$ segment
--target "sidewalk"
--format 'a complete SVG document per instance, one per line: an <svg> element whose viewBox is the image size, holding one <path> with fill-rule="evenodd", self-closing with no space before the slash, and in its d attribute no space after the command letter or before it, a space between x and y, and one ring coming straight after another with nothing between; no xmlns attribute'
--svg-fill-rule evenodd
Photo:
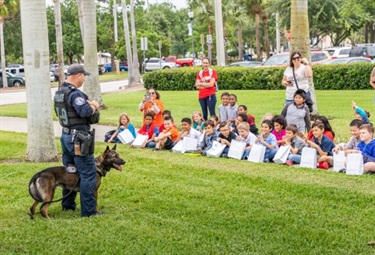
<svg viewBox="0 0 375 255"><path fill-rule="evenodd" d="M8 117L0 116L0 130L7 131L17 132L22 133L27 133L27 118L13 117ZM105 133L116 128L115 126L109 126L94 124L96 125L92 125L92 128L95 128L95 141L102 142L104 142L104 137ZM60 137L62 132L62 128L58 121L53 121L54 127L54 133L56 137ZM143 85L139 85L129 88L125 87L125 89L117 90L112 92L129 91L133 91L144 90L144 89Z"/></svg>

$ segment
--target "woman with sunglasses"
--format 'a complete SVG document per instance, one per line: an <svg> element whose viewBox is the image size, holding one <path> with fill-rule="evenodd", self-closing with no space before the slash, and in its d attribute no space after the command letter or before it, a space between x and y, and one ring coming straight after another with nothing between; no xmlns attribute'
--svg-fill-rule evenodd
<svg viewBox="0 0 375 255"><path fill-rule="evenodd" d="M164 110L164 104L160 99L160 94L154 88L150 88L145 95L142 101L139 106L140 112L141 110L144 114L144 118L146 113L150 112L154 114L154 122L159 128L163 123L163 118L162 113Z"/></svg>
<svg viewBox="0 0 375 255"><path fill-rule="evenodd" d="M303 89L306 93L309 98L311 93L308 91L309 86L308 83L308 78L311 78L313 74L312 70L306 58L302 58L301 52L296 51L291 53L290 58L289 65L284 72L282 83L283 86L286 87L286 97L285 104L294 102L293 96L297 89Z"/></svg>

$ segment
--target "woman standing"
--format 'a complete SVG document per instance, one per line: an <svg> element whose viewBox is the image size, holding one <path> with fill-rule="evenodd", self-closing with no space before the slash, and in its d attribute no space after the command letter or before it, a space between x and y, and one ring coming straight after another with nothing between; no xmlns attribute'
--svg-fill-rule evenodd
<svg viewBox="0 0 375 255"><path fill-rule="evenodd" d="M204 120L208 120L208 111L210 112L210 116L217 115L215 114L216 100L216 83L218 80L218 76L216 71L209 68L210 62L209 58L206 57L202 59L202 70L197 73L195 86L199 91L199 102L201 107Z"/></svg>
<svg viewBox="0 0 375 255"><path fill-rule="evenodd" d="M145 119L145 114L149 112L153 113L154 115L154 122L158 127L163 124L163 118L162 113L164 110L164 104L160 99L160 94L154 88L150 88L145 95L142 101L139 106L140 112L141 110L144 114L144 118L142 119Z"/></svg>
<svg viewBox="0 0 375 255"><path fill-rule="evenodd" d="M286 97L285 104L293 102L294 98L293 97L295 92L299 89L303 89L306 93L307 97L311 98L310 97L310 92L308 91L309 87L308 82L308 78L311 78L313 74L312 70L306 58L302 58L301 52L295 51L290 56L289 67L287 67L284 73L282 84L286 89Z"/></svg>

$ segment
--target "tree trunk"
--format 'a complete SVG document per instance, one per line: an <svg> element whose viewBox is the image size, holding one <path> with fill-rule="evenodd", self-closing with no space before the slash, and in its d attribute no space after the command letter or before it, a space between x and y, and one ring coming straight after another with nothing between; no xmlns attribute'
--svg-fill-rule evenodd
<svg viewBox="0 0 375 255"><path fill-rule="evenodd" d="M84 40L84 31L83 14L83 0L77 0L78 16L79 20L80 28L81 33L82 41Z"/></svg>
<svg viewBox="0 0 375 255"><path fill-rule="evenodd" d="M238 24L238 45L239 59L240 61L243 60L243 49L242 34L242 24Z"/></svg>
<svg viewBox="0 0 375 255"><path fill-rule="evenodd" d="M57 55L59 68L58 69L59 80L58 81L58 86L60 90L60 88L65 79L64 70L63 53L63 49L62 28L61 19L60 4L60 0L54 0L54 5L55 23L56 37L56 41Z"/></svg>
<svg viewBox="0 0 375 255"><path fill-rule="evenodd" d="M270 47L269 38L268 29L267 18L267 14L263 13L262 15L262 19L264 27L264 35L265 43L265 47L267 58L271 57L270 56Z"/></svg>
<svg viewBox="0 0 375 255"><path fill-rule="evenodd" d="M212 48L213 46L212 45L214 44L210 43L208 45L208 57L210 60L211 62L212 60ZM211 22L208 25L208 34L212 36L210 37L213 38L213 26Z"/></svg>
<svg viewBox="0 0 375 255"><path fill-rule="evenodd" d="M129 26L127 12L126 0L121 0L122 7L122 11L124 24L124 30L125 36L126 48L128 67L128 84L132 84L135 82L135 78L133 74L133 67L132 54L130 38Z"/></svg>
<svg viewBox="0 0 375 255"><path fill-rule="evenodd" d="M3 80L3 88L8 87L8 81L6 77L7 77L6 72L6 61L5 50L4 41L3 24L3 17L0 16L0 40L1 56L2 78L3 76L2 82Z"/></svg>
<svg viewBox="0 0 375 255"><path fill-rule="evenodd" d="M132 66L133 70L134 82L132 83L128 82L129 87L141 82L140 81L139 62L138 57L137 44L136 29L135 25L134 8L134 0L130 0L130 16L131 22L132 42L133 51L132 58Z"/></svg>
<svg viewBox="0 0 375 255"><path fill-rule="evenodd" d="M52 115L52 108L51 93L49 77L49 50L48 35L45 0L36 0L32 1L20 1L23 48L23 55L25 67L25 74L27 78L26 94L27 98L28 135L26 158L30 161L42 162L51 161L57 161L57 151L55 142Z"/></svg>
<svg viewBox="0 0 375 255"><path fill-rule="evenodd" d="M253 9L255 14L255 25L256 43L256 48L257 60L260 61L261 61L262 58L261 54L260 43L259 26L260 21L259 20L260 8L259 6L255 6Z"/></svg>
<svg viewBox="0 0 375 255"><path fill-rule="evenodd" d="M83 10L84 38L84 57L85 69L92 74L86 77L84 84L84 91L88 96L90 100L96 100L99 104L99 105L103 106L103 102L101 94L101 90L99 80L98 67L97 44L96 18L96 5L95 0L84 0L83 3Z"/></svg>
<svg viewBox="0 0 375 255"><path fill-rule="evenodd" d="M309 33L308 10L308 0L291 0L291 52L296 51L301 52L302 56L306 57L311 64L310 42ZM314 102L313 109L313 114L317 114L318 112L316 97L315 90L313 82L313 77L309 81L309 89L311 96L312 101Z"/></svg>

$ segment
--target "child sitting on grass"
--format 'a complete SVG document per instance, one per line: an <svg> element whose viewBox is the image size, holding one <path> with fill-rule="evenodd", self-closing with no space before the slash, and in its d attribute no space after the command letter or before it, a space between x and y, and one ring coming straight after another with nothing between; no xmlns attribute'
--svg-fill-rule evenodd
<svg viewBox="0 0 375 255"><path fill-rule="evenodd" d="M332 150L336 153L340 150L347 150L356 149L360 141L360 126L363 125L362 121L357 119L354 119L350 124L350 129L351 137L349 140L345 145L346 146L342 146L339 144L337 144L335 148Z"/></svg>
<svg viewBox="0 0 375 255"><path fill-rule="evenodd" d="M287 161L284 163L289 166L293 165L295 163L300 164L301 158L302 149L306 146L306 144L303 139L299 136L298 135L298 129L296 125L295 124L291 124L286 127L285 144L286 145L290 145L291 149Z"/></svg>
<svg viewBox="0 0 375 255"><path fill-rule="evenodd" d="M172 117L168 116L164 118L164 126L165 128L162 133L160 133L158 137L155 138L156 145L154 151L161 150L159 149L171 150L174 146L180 139L180 135L178 130L174 125Z"/></svg>
<svg viewBox="0 0 375 255"><path fill-rule="evenodd" d="M333 165L333 149L335 148L335 144L326 136L324 134L324 127L323 123L315 122L312 127L313 141L308 140L307 143L310 147L314 148L317 150L318 158L318 168L323 169L329 169L329 167Z"/></svg>
<svg viewBox="0 0 375 255"><path fill-rule="evenodd" d="M126 113L122 113L119 117L119 121L117 127L115 131L108 141L108 143L121 143L121 142L117 137L117 135L127 129L130 131L134 138L136 135L135 130L133 125L130 121L130 119Z"/></svg>
<svg viewBox="0 0 375 255"><path fill-rule="evenodd" d="M241 159L242 159L246 160L248 157L253 144L256 142L257 138L254 134L250 132L250 127L248 123L246 122L241 122L237 127L237 131L238 129L239 137L236 139L244 141L246 144L245 150L243 155Z"/></svg>
<svg viewBox="0 0 375 255"><path fill-rule="evenodd" d="M139 129L138 133L142 135L148 135L148 140L142 144L142 148L146 148L144 147L151 148L155 148L156 143L155 142L155 138L159 133L158 127L154 122L154 114L151 112L149 112L144 115L144 122L143 126Z"/></svg>
<svg viewBox="0 0 375 255"><path fill-rule="evenodd" d="M172 112L168 110L164 110L162 113L163 121L164 119L164 118L168 116L172 117L171 113ZM159 128L159 133L162 133L165 127L164 128L164 123L160 125ZM174 126L176 125L174 124L173 124Z"/></svg>
<svg viewBox="0 0 375 255"><path fill-rule="evenodd" d="M324 126L324 135L328 137L334 143L335 133L332 128L330 124L328 119L324 116L318 116L314 122L315 123L322 123ZM312 130L310 130L307 135L308 140L311 140L312 142L314 135L313 137Z"/></svg>
<svg viewBox="0 0 375 255"><path fill-rule="evenodd" d="M218 137L218 133L215 129L215 125L213 121L209 120L204 122L204 126L205 130L203 138L197 148L197 151L202 151L202 155L206 155L206 152L212 147L213 143L213 141L216 141Z"/></svg>
<svg viewBox="0 0 375 255"><path fill-rule="evenodd" d="M285 128L287 125L285 118L279 115L275 115L272 120L273 126L272 134L274 134L276 138L278 146L282 145L284 142L284 140L283 139L286 134L286 132Z"/></svg>
<svg viewBox="0 0 375 255"><path fill-rule="evenodd" d="M355 119L361 120L363 123L364 124L372 124L369 119L370 115L370 112L367 111L362 109L363 108L358 107L354 101L352 101L352 108L355 112Z"/></svg>
<svg viewBox="0 0 375 255"><path fill-rule="evenodd" d="M363 124L360 128L360 138L361 142L358 145L357 150L347 150L347 154L352 153L358 153L359 149L363 156L364 169L365 173L370 174L375 174L375 141L373 138L374 132L374 128L372 125L368 124Z"/></svg>
<svg viewBox="0 0 375 255"><path fill-rule="evenodd" d="M181 121L182 132L181 133L181 138L186 137L194 138L195 139L196 139L198 143L199 141L201 134L199 131L193 128L192 127L192 120L189 118L183 118Z"/></svg>
<svg viewBox="0 0 375 255"><path fill-rule="evenodd" d="M228 123L226 122L221 122L219 125L219 133L220 133L217 139L217 141L221 143L226 145L226 146L221 156L222 157L226 158L228 154L232 139L236 139L237 135L234 133L230 131L230 128Z"/></svg>
<svg viewBox="0 0 375 255"><path fill-rule="evenodd" d="M203 124L204 122L203 117L201 113L197 111L196 111L192 113L194 114L192 116L193 124L193 128L197 130L201 133L203 133L204 128L204 124Z"/></svg>
<svg viewBox="0 0 375 255"><path fill-rule="evenodd" d="M271 133L272 129L272 124L271 120L264 120L261 125L261 135L257 137L256 143L265 146L266 148L264 159L264 162L272 162L274 157L277 152L278 147L276 139L276 137Z"/></svg>
<svg viewBox="0 0 375 255"><path fill-rule="evenodd" d="M247 115L247 122L249 123L250 127L250 133L251 131L254 135L258 135L258 128L256 126L255 121L255 117L247 112L247 106L245 105L239 105L238 108L238 114L243 113Z"/></svg>

